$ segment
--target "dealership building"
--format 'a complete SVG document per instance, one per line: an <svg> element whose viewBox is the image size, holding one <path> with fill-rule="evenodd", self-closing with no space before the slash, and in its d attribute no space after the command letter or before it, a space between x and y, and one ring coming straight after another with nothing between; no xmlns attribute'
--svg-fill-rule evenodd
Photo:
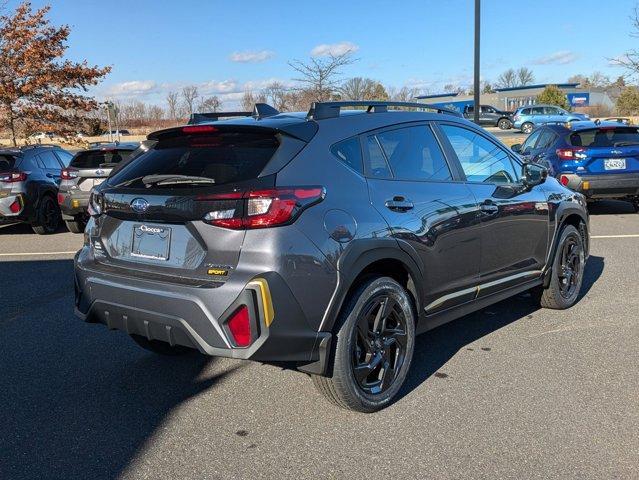
<svg viewBox="0 0 639 480"><path fill-rule="evenodd" d="M493 93L481 93L480 98L480 104L491 105L501 110L512 111L521 106L535 104L537 98L549 84L539 84L516 87L504 88L496 88ZM614 107L614 103L608 94L602 90L579 88L579 83L565 83L561 84L553 84L564 92L569 103L572 108L595 106ZM460 111L467 105L473 105L473 96L454 93L444 93L435 95L425 95L417 97L427 103Z"/></svg>

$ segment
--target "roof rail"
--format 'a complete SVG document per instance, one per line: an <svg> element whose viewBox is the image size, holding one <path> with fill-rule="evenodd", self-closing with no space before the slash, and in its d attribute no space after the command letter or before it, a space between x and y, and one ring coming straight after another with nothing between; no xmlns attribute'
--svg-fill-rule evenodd
<svg viewBox="0 0 639 480"><path fill-rule="evenodd" d="M215 112L197 113L191 114L188 123L190 125L209 122L213 121L217 121L221 118L240 117L253 117L257 119L263 118L279 114L279 111L266 103L256 103L252 111Z"/></svg>
<svg viewBox="0 0 639 480"><path fill-rule="evenodd" d="M56 144L36 143L34 144L30 144L24 145L18 148L24 149L33 148L43 147L56 148L61 148L60 146Z"/></svg>
<svg viewBox="0 0 639 480"><path fill-rule="evenodd" d="M310 119L318 120L339 117L341 107L366 107L366 112L382 113L388 111L388 107L400 107L426 109L435 111L438 113L444 113L460 117L462 116L459 112L433 105L417 102L385 101L336 101L332 102L314 102L311 107L307 116Z"/></svg>

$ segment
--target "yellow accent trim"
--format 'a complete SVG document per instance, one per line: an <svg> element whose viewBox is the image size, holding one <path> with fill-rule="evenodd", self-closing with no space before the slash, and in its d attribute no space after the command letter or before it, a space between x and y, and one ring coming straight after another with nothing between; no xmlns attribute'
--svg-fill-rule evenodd
<svg viewBox="0 0 639 480"><path fill-rule="evenodd" d="M256 278L248 285L253 284L258 286L260 290L264 312L265 323L268 328L272 323L275 317L270 290L268 284L266 280L261 278Z"/></svg>
<svg viewBox="0 0 639 480"><path fill-rule="evenodd" d="M80 207L80 201L75 199L73 200L72 201L72 208L76 208Z"/></svg>
<svg viewBox="0 0 639 480"><path fill-rule="evenodd" d="M588 190L590 187L589 181L585 181L582 183L582 187L584 190Z"/></svg>

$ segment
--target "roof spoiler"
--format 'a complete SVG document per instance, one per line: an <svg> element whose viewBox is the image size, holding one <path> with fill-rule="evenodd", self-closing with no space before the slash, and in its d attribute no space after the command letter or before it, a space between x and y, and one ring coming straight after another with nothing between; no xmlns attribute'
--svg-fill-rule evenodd
<svg viewBox="0 0 639 480"><path fill-rule="evenodd" d="M258 119L264 118L276 115L280 113L278 110L265 103L256 103L252 111L215 112L199 113L192 113L189 119L188 125L193 125L210 122L217 121L221 118L244 117L252 117Z"/></svg>
<svg viewBox="0 0 639 480"><path fill-rule="evenodd" d="M319 120L339 117L341 108L344 107L362 107L366 108L367 113L380 113L387 112L389 107L419 108L420 109L435 111L436 113L454 115L452 116L463 117L459 112L433 105L417 102L383 101L336 101L334 102L314 102L311 107L308 113L307 118L315 120Z"/></svg>

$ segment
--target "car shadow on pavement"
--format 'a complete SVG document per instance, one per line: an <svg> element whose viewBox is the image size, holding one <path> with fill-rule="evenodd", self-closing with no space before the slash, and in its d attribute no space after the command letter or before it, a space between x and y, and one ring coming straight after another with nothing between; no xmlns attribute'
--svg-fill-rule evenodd
<svg viewBox="0 0 639 480"><path fill-rule="evenodd" d="M0 235L37 235L33 230L29 224L21 223L14 224L0 225ZM63 222L61 222L59 227L53 235L63 233L67 233L68 231Z"/></svg>
<svg viewBox="0 0 639 480"><path fill-rule="evenodd" d="M412 365L405 383L396 401L399 401L433 375L444 378L448 375L439 371L456 353L476 341L514 322L528 318L541 308L530 293L526 292L436 328L417 337ZM604 258L590 255L586 265L584 278L578 302L583 299L603 272L604 266ZM491 349L487 346L481 345L475 348Z"/></svg>
<svg viewBox="0 0 639 480"><path fill-rule="evenodd" d="M590 215L603 215L626 214L631 214L635 213L634 206L630 202L618 200L602 200L590 203L589 202L588 209Z"/></svg>
<svg viewBox="0 0 639 480"><path fill-rule="evenodd" d="M237 368L237 364L222 367L214 364L215 360L195 352L179 357L161 357L141 349L122 333L109 332L104 326L85 324L73 316L72 260L0 263L0 276L3 280L0 296L0 407L3 413L0 423L0 479L38 478L83 479L119 478L170 414L184 402L213 387Z"/></svg>

